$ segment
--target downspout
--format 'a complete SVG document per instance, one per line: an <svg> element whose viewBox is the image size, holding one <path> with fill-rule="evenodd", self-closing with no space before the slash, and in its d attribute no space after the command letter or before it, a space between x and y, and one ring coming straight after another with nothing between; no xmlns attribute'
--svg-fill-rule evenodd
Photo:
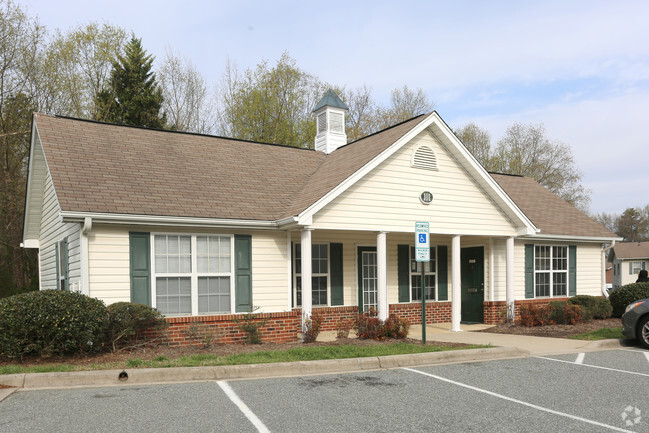
<svg viewBox="0 0 649 433"><path fill-rule="evenodd" d="M89 297L89 250L88 235L92 228L92 217L85 217L81 233L80 245L81 263L81 292Z"/></svg>
<svg viewBox="0 0 649 433"><path fill-rule="evenodd" d="M608 292L606 288L606 253L610 250L615 246L615 240L613 240L610 246L605 248L603 246L601 255L602 261L602 280L601 291L603 295L607 298L608 298Z"/></svg>

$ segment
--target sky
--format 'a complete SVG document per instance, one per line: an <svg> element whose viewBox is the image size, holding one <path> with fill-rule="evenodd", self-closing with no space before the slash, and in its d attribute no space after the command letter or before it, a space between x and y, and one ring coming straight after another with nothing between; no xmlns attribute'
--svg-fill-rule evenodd
<svg viewBox="0 0 649 433"><path fill-rule="evenodd" d="M387 106L392 88L422 88L433 102L435 110L454 129L472 122L490 132L493 146L513 122L545 126L547 138L570 145L577 165L583 175L582 184L592 191L590 213L620 213L627 208L649 205L649 120L649 5L649 0L473 1L340 1L160 0L15 0L50 31L66 31L91 22L116 24L142 40L143 47L161 62L169 48L192 62L210 85L219 84L228 60L244 71L267 59L272 66L285 51L296 60L297 66L324 81L349 88L368 86L377 102Z"/></svg>

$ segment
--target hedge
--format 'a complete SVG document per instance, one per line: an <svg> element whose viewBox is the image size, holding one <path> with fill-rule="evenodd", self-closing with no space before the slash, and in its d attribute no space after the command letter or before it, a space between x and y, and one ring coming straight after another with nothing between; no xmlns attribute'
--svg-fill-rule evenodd
<svg viewBox="0 0 649 433"><path fill-rule="evenodd" d="M609 296L610 303L612 304L614 317L621 317L628 305L638 300L649 298L649 282L645 282L643 283L632 283L618 288L611 292Z"/></svg>
<svg viewBox="0 0 649 433"><path fill-rule="evenodd" d="M55 290L43 290L0 299L0 356L16 358L31 355L43 356L76 353L87 353L99 351L102 347L108 320L107 308L102 301L74 292Z"/></svg>

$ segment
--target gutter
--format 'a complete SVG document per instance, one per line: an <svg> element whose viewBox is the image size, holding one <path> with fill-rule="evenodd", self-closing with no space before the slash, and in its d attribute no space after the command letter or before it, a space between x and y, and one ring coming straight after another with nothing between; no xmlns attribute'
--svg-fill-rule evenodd
<svg viewBox="0 0 649 433"><path fill-rule="evenodd" d="M98 224L104 223L111 224L162 226L200 227L215 228L239 228L262 229L274 229L279 227L278 221L224 219L210 218L181 217L139 215L123 214L80 212L61 211L60 214L61 222L66 223L85 223L87 218L91 218L91 223Z"/></svg>
<svg viewBox="0 0 649 433"><path fill-rule="evenodd" d="M606 289L606 253L612 249L615 245L615 243L617 239L613 239L609 247L602 247L602 281L601 290L603 295L607 298L608 298L608 292Z"/></svg>

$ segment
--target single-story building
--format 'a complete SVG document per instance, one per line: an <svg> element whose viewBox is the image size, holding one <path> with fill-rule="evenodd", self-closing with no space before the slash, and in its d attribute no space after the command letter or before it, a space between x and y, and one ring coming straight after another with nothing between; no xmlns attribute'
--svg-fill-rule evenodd
<svg viewBox="0 0 649 433"><path fill-rule="evenodd" d="M645 270L649 269L649 242L617 242L611 249L608 259L613 266L612 284L614 289L624 285L636 282L640 270Z"/></svg>
<svg viewBox="0 0 649 433"><path fill-rule="evenodd" d="M294 339L304 318L317 311L325 317L324 329L332 329L337 321L373 307L382 320L392 313L421 324L421 262L416 261L415 222L429 222L430 253L423 272L428 323L452 321L452 330L461 330L461 322L495 323L522 302L546 302L579 294L600 295L606 292L604 247L618 237L530 178L487 173L436 112L416 117L347 144L344 103L330 91L315 108L317 131L314 150L188 133L156 130L34 113L24 226L24 247L39 249L40 289L76 290L109 303L132 300L158 308L177 328L192 323L230 323L241 313L256 308L268 321L267 339Z"/></svg>

